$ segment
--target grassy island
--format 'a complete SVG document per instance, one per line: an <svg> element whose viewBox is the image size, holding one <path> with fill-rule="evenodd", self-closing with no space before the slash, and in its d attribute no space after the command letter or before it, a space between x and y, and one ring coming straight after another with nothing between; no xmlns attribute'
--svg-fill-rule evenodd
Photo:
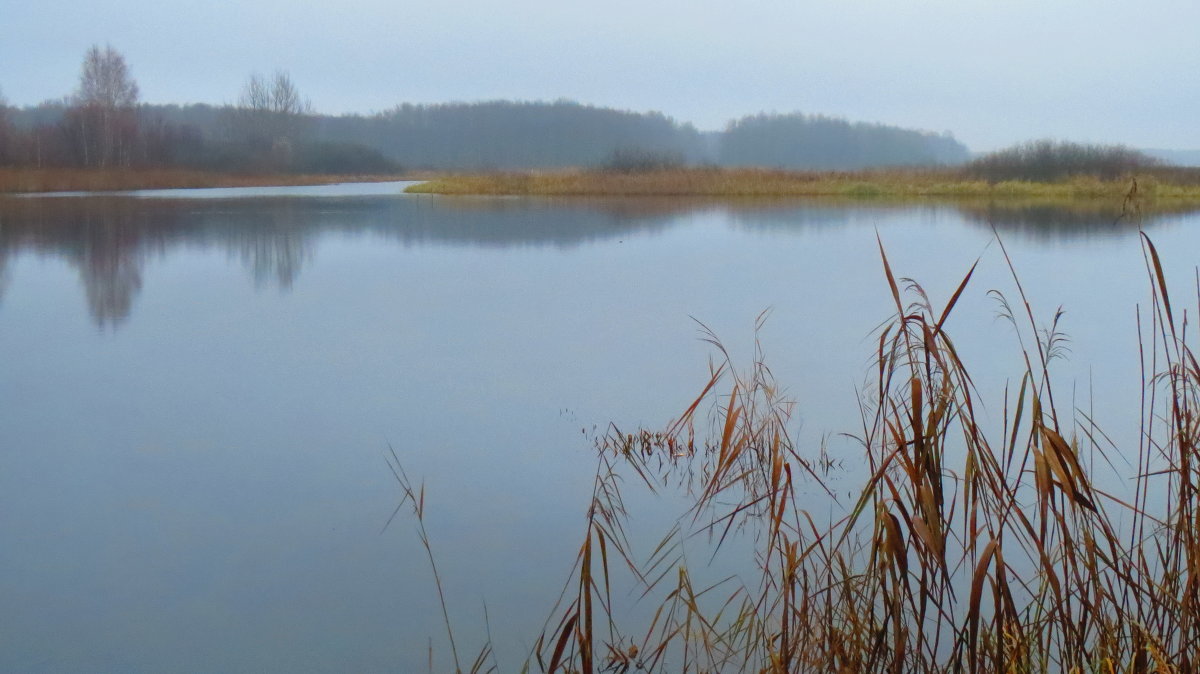
<svg viewBox="0 0 1200 674"><path fill-rule="evenodd" d="M1121 198L1129 192L1136 177L1139 194L1151 200L1200 202L1200 183L1189 172L1167 169L1106 179L1093 176L1077 176L1051 180L1010 179L997 181L975 178L956 170L883 170L845 173L747 169L681 168L640 172L623 172L600 170L449 175L408 187L410 193L459 195L636 196L785 197L916 198L1040 198L1065 199L1102 197Z"/></svg>
<svg viewBox="0 0 1200 674"><path fill-rule="evenodd" d="M1124 198L1136 187L1135 196L1150 201L1200 203L1200 169L1167 165L1143 153L1120 146L1099 146L1049 141L1035 141L985 155L963 165L936 167L892 167L852 171L791 170L745 167L690 167L670 158L645 155L618 158L595 168L544 172L498 173L451 175L410 187L408 192L455 195L642 196L902 198L979 199L1061 199Z"/></svg>

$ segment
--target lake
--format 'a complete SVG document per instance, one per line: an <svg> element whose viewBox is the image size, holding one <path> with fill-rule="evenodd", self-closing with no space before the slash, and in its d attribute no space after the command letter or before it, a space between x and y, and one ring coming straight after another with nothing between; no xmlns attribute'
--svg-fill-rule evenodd
<svg viewBox="0 0 1200 674"><path fill-rule="evenodd" d="M798 404L794 430L801 448L828 446L853 478L857 447L840 434L859 428L858 395L869 387L876 329L895 309L880 263L878 236L897 275L918 280L936 305L944 304L976 258L980 266L947 325L993 414L1001 413L1003 386L1022 373L1020 348L988 290L1017 295L996 236L1006 245L1041 324L1062 304L1070 354L1053 365L1073 405L1094 414L1118 446L1137 446L1140 384L1136 308L1148 306L1150 291L1136 222L1115 221L1121 205L992 205L451 198L403 195L401 183L304 188L200 190L0 198L0 577L0 671L425 671L431 647L437 672L449 668L438 595L410 513L402 510L388 526L401 494L385 459L394 451L411 477L426 484L426 524L462 649L472 657L490 626L501 672L520 668L579 551L596 462L594 439L610 426L662 428L697 396L717 353L700 326L719 336L739 368L749 368L757 339L776 378ZM1143 220L1184 306L1193 306L1200 214L1174 213ZM669 511L670 499L633 495L630 510Z"/></svg>

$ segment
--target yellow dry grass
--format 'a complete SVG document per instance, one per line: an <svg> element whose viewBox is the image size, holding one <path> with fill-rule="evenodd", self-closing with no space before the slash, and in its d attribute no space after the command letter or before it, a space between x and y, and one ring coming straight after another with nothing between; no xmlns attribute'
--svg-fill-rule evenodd
<svg viewBox="0 0 1200 674"><path fill-rule="evenodd" d="M454 195L594 196L781 197L914 198L967 198L1050 198L1067 199L1109 197L1120 199L1129 191L1130 179L1104 181L1084 176L1056 182L1008 181L992 183L968 178L952 170L883 170L848 173L742 169L690 168L637 173L579 170L448 175L409 187L411 193ZM1142 197L1151 200L1200 201L1200 185L1166 180L1150 175L1138 177Z"/></svg>

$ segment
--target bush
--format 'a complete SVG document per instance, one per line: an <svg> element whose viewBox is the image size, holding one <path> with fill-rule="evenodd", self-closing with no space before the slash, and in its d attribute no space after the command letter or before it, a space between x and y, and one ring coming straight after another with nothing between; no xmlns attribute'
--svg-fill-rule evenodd
<svg viewBox="0 0 1200 674"><path fill-rule="evenodd" d="M180 165L201 170L247 173L340 174L392 174L400 172L400 167L377 151L360 145L344 143L325 143L305 144L294 147L286 143L246 143L217 142L203 144L190 153L175 158Z"/></svg>
<svg viewBox="0 0 1200 674"><path fill-rule="evenodd" d="M1052 181L1081 176L1093 177L1103 180L1114 180L1150 168L1162 166L1162 162L1144 153L1122 146L1093 145L1047 140L1040 140L1015 146L985 155L968 163L964 170L968 176L993 182L1008 181Z"/></svg>
<svg viewBox="0 0 1200 674"><path fill-rule="evenodd" d="M290 168L292 172L303 173L336 174L386 174L399 172L400 168L396 163L382 155L379 151L362 145L347 143L318 143L301 146L295 153Z"/></svg>
<svg viewBox="0 0 1200 674"><path fill-rule="evenodd" d="M681 153L669 151L621 148L613 151L607 160L600 167L601 171L628 174L679 169L686 166L686 161Z"/></svg>

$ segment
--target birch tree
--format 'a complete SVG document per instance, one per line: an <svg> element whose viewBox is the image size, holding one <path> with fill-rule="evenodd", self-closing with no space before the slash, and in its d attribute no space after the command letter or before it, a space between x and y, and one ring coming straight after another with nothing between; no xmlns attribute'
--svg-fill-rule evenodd
<svg viewBox="0 0 1200 674"><path fill-rule="evenodd" d="M137 120L136 107L139 95L138 85L133 79L123 56L109 45L102 49L96 44L86 52L81 70L79 84L66 118L69 134L73 138L82 163L86 166L105 168L113 166L127 166L132 163L133 148L137 133Z"/></svg>

